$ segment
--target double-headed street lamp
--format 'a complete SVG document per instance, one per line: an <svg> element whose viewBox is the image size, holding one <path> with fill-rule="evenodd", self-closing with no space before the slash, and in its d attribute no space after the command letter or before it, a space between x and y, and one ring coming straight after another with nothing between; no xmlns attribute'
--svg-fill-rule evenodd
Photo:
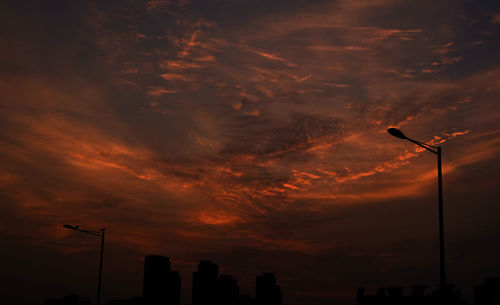
<svg viewBox="0 0 500 305"><path fill-rule="evenodd" d="M96 305L100 305L101 288L102 276L103 254L104 241L105 233L105 228L101 229L98 231L93 231L82 229L77 225L78 226L67 225L63 225L63 227L69 229L82 232L91 235L96 236L101 238L101 248L100 257L99 270L98 283L97 292Z"/></svg>
<svg viewBox="0 0 500 305"><path fill-rule="evenodd" d="M443 210L443 202L442 179L441 152L441 146L434 146L421 142L411 139L406 136L399 130L395 128L390 128L386 131L391 135L401 139L407 140L437 155L438 177L438 185L439 207L438 205L439 213L439 229L440 251L440 288L442 296L442 301L444 305L446 302L446 296L447 292L446 275L445 260L444 233Z"/></svg>

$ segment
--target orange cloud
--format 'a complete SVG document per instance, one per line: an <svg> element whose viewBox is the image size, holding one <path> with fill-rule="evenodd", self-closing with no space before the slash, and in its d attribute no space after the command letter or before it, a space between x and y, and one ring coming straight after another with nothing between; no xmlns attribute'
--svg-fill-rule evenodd
<svg viewBox="0 0 500 305"><path fill-rule="evenodd" d="M174 89L167 89L163 87L151 87L148 91L148 95L152 97L158 97L164 95L164 94L175 93L178 91Z"/></svg>
<svg viewBox="0 0 500 305"><path fill-rule="evenodd" d="M198 212L194 218L190 218L203 224L206 224L216 226L221 226L232 225L240 222L243 220L238 216L229 214L228 211L223 210L217 211L209 210Z"/></svg>
<svg viewBox="0 0 500 305"><path fill-rule="evenodd" d="M178 80L187 81L191 81L191 78L187 76L182 74L170 73L164 73L160 75L163 79L168 80Z"/></svg>
<svg viewBox="0 0 500 305"><path fill-rule="evenodd" d="M309 48L314 51L331 52L353 51L364 51L368 49L364 47L354 46L338 46L318 45L313 45L315 46L310 46Z"/></svg>

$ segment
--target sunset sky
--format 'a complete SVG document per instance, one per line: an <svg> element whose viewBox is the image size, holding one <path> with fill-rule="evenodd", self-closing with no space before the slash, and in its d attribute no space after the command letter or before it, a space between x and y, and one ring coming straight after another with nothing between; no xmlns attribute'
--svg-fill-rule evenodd
<svg viewBox="0 0 500 305"><path fill-rule="evenodd" d="M182 278L182 304L190 303L191 276L201 258L219 263L221 272L236 277L243 293L254 294L255 277L263 272L275 272L283 291L285 305L353 305L357 287L365 286L370 294L378 287L419 284L436 287L439 281L439 261L436 157L411 143L389 136L387 128L398 127L415 140L442 146L448 281L457 285L471 302L472 286L487 276L500 276L500 167L500 1L449 0L195 0L33 1L5 0L0 3L1 36L0 53L0 191L1 298L13 304L41 305L44 299L74 293L95 298L100 240L61 227L66 223L90 229L107 228L104 262L103 299L141 296L143 259L147 254L167 255Z"/></svg>

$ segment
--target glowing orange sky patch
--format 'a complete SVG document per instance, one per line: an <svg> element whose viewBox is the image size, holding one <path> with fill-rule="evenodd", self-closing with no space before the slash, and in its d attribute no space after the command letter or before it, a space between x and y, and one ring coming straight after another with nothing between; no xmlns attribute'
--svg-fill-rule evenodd
<svg viewBox="0 0 500 305"><path fill-rule="evenodd" d="M243 221L240 217L235 215L231 215L226 211L202 211L197 214L197 219L200 223L212 225L216 226L227 225L231 225Z"/></svg>

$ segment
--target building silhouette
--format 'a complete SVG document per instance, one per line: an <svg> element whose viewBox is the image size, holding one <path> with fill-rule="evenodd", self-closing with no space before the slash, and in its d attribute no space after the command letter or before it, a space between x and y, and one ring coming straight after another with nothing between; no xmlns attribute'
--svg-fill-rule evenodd
<svg viewBox="0 0 500 305"><path fill-rule="evenodd" d="M49 299L45 300L44 305L91 305L91 300L87 297L82 297L77 295L71 294L73 295L69 295L65 296L61 299Z"/></svg>
<svg viewBox="0 0 500 305"><path fill-rule="evenodd" d="M442 304L442 296L440 290L433 291L431 294L424 294L427 286L423 285L415 285L411 286L412 292L407 295L404 294L403 287L393 287L379 288L376 294L370 295L365 294L364 286L357 289L357 305L438 305ZM448 289L447 304L452 305L467 305L467 302L463 298L459 290L453 290L453 285L450 285Z"/></svg>
<svg viewBox="0 0 500 305"><path fill-rule="evenodd" d="M264 273L263 275L257 276L256 281L256 305L282 305L282 293L279 285L277 285L277 281L273 273Z"/></svg>
<svg viewBox="0 0 500 305"><path fill-rule="evenodd" d="M256 277L255 298L248 294L241 294L236 280L230 275L223 274L219 276L219 266L208 260L201 260L193 274L192 299L192 305L283 305L282 292L274 273L264 273ZM144 259L143 296L129 299L113 300L107 300L104 305L180 305L181 279L178 271L172 270L169 258L157 255L149 255ZM426 285L412 285L410 294L405 294L403 287L390 287L378 288L375 294L366 294L364 286L357 289L356 305L441 305L443 300L442 290L438 289L426 295ZM500 277L486 277L481 284L474 286L474 305L500 305ZM89 297L82 297L72 294L59 299L53 298L45 300L44 305L92 305ZM446 305L468 305L459 290L455 289L453 284L448 284L446 291Z"/></svg>
<svg viewBox="0 0 500 305"><path fill-rule="evenodd" d="M241 294L239 297L239 305L256 305L256 300L251 295L247 294Z"/></svg>
<svg viewBox="0 0 500 305"><path fill-rule="evenodd" d="M474 286L474 305L496 305L500 304L500 278L489 277L484 279L483 283L479 285Z"/></svg>
<svg viewBox="0 0 500 305"><path fill-rule="evenodd" d="M219 296L219 274L218 265L208 260L201 260L198 266L198 270L193 273L192 298L192 305L217 305Z"/></svg>
<svg viewBox="0 0 500 305"><path fill-rule="evenodd" d="M142 297L134 297L130 299L118 300L107 300L105 304L106 305L144 305L144 298Z"/></svg>
<svg viewBox="0 0 500 305"><path fill-rule="evenodd" d="M219 266L208 260L201 260L193 274L192 299L192 305L282 305L282 292L273 273L266 273L256 277L256 297L246 294L240 295L240 289L236 280L231 275L223 274L219 275ZM104 305L180 305L181 281L178 271L171 270L170 258L158 255L147 255L144 260L144 270L142 288L144 296L133 297L129 299L107 299ZM45 299L44 305L91 305L90 298L74 295L69 295L59 299Z"/></svg>
<svg viewBox="0 0 500 305"><path fill-rule="evenodd" d="M156 255L150 255L145 257L144 266L143 289L143 293L144 303L147 305L180 305L181 280L178 271L171 270L170 262L168 257Z"/></svg>
<svg viewBox="0 0 500 305"><path fill-rule="evenodd" d="M237 286L237 282L232 276L228 275L221 275L219 279L219 305L238 305L239 297L239 287Z"/></svg>

